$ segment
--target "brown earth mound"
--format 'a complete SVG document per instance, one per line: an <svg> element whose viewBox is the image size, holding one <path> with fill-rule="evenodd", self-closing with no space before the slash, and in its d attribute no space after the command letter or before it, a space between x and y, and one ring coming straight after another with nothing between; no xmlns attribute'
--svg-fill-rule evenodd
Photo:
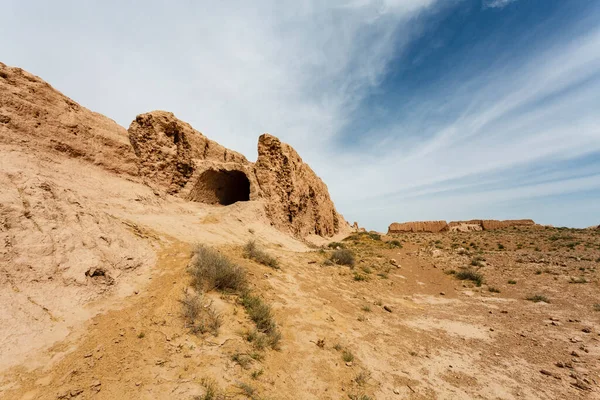
<svg viewBox="0 0 600 400"><path fill-rule="evenodd" d="M129 175L137 175L136 158L127 136L127 131L109 118L84 108L53 88L43 80L19 68L9 67L0 62L0 143L26 146L31 149L63 153L69 157L84 159L112 171Z"/></svg>

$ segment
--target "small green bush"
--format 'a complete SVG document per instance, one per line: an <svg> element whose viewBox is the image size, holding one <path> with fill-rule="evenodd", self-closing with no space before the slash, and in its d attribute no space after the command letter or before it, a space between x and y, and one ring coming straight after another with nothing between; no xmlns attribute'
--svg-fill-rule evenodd
<svg viewBox="0 0 600 400"><path fill-rule="evenodd" d="M350 351L346 349L342 353L342 358L344 362L351 362L354 360L354 356L351 351Z"/></svg>
<svg viewBox="0 0 600 400"><path fill-rule="evenodd" d="M253 295L249 292L245 292L241 297L240 300L250 318L255 324L258 332L265 334L268 338L267 342L270 347L274 349L278 348L278 345L281 338L281 334L273 317L270 306L267 304L258 296Z"/></svg>
<svg viewBox="0 0 600 400"><path fill-rule="evenodd" d="M526 299L535 303L540 302L550 303L549 299L546 296L537 294L536 295L528 296Z"/></svg>
<svg viewBox="0 0 600 400"><path fill-rule="evenodd" d="M462 280L469 280L474 282L478 288L482 284L484 279L482 274L479 273L475 271L468 269L467 270L463 270L456 273L455 275L457 279Z"/></svg>
<svg viewBox="0 0 600 400"><path fill-rule="evenodd" d="M403 247L401 242L398 240L390 240L392 241L388 242L388 246L391 248L401 248Z"/></svg>

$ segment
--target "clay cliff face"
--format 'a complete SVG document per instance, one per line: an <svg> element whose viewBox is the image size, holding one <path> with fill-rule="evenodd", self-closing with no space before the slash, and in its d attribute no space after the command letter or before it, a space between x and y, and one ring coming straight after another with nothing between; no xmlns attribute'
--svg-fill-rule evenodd
<svg viewBox="0 0 600 400"><path fill-rule="evenodd" d="M445 221L425 221L398 223L392 223L388 229L388 234L408 232L429 232L433 233L445 231L460 231L465 232L470 231L493 230L516 226L532 226L536 225L534 221L530 219L523 219L519 220L480 220L458 221L452 221L448 223Z"/></svg>
<svg viewBox="0 0 600 400"><path fill-rule="evenodd" d="M19 68L11 68L0 62L0 143L25 146L41 150L61 153L74 158L81 158L114 172L130 175L137 175L136 157L130 144L126 130L108 118L84 108L53 88L43 80Z"/></svg>
<svg viewBox="0 0 600 400"><path fill-rule="evenodd" d="M288 230L296 236L305 236L309 234L314 234L322 236L331 236L339 232L341 228L349 228L344 220L337 212L329 195L327 187L308 165L304 163L295 150L275 137L268 134L264 134L259 137L258 150L258 157L255 167L255 173L262 192L261 196L266 199L266 213L276 227L283 230Z"/></svg>
<svg viewBox="0 0 600 400"><path fill-rule="evenodd" d="M137 156L139 171L141 175L172 194L182 191L190 181L201 165L203 161L214 162L222 164L231 163L245 165L249 164L244 156L228 149L209 139L186 123L178 119L171 113L163 111L155 111L138 115L128 129L130 141Z"/></svg>

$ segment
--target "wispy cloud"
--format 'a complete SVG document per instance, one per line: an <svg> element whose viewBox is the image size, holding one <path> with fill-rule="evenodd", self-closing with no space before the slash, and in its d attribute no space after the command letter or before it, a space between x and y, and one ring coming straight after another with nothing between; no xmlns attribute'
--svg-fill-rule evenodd
<svg viewBox="0 0 600 400"><path fill-rule="evenodd" d="M487 8L495 8L499 9L503 8L516 1L518 0L483 0L482 2L482 6L484 9Z"/></svg>

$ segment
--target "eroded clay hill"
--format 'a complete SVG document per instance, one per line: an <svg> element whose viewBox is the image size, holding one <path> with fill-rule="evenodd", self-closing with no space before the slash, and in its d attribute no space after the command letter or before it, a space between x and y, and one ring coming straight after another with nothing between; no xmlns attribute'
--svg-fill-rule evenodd
<svg viewBox="0 0 600 400"><path fill-rule="evenodd" d="M137 116L127 130L108 118L79 105L39 78L23 70L0 64L0 301L11 306L0 309L0 368L20 362L31 353L65 337L76 324L87 319L106 305L90 306L103 299L128 295L149 277L149 271L156 263L158 251L174 241L189 243L242 243L252 237L289 248L304 249L303 237L311 234L328 236L351 229L335 209L324 184L290 147L267 135L260 138L258 164L251 163L243 156L212 141L170 113L158 111ZM289 167L284 171L277 171L284 164Z"/></svg>

